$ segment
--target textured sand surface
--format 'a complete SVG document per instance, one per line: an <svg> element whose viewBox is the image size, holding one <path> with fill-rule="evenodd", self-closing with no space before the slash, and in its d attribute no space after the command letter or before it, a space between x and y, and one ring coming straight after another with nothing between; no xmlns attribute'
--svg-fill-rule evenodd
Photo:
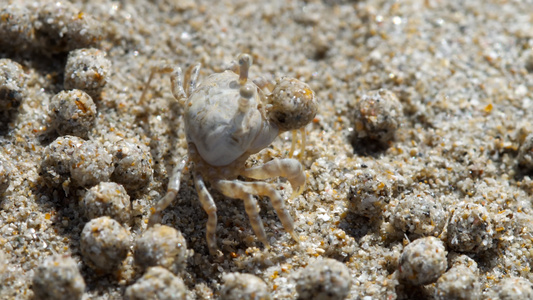
<svg viewBox="0 0 533 300"><path fill-rule="evenodd" d="M245 294L246 276L227 275L233 272L254 274L267 284L257 286L259 294L270 293L273 299L297 299L299 293L320 285L316 280L331 280L330 285L324 284L325 294L340 295L347 281L350 288L347 299L498 299L508 294L517 299L517 292L532 293L533 235L533 157L533 3L529 1L415 1L243 1L143 0L121 1L102 0L65 2L0 0L0 56L20 64L26 77L18 107L0 106L0 299L33 299L32 281L37 267L54 254L72 255L85 282L84 299L122 299L126 289L145 273L134 262L133 245L128 249L126 259L110 273L95 271L84 259L80 237L88 219L83 201L88 189L102 178L118 182L99 165L101 156L115 156L120 141L151 156L150 164L138 168L153 169L153 176L127 186L131 204L124 225L133 243L146 231L150 208L164 195L172 168L188 153L181 108L171 94L169 74L157 74L146 93L147 104L138 103L152 67L167 65L184 67L201 62L200 79L223 70L241 53L250 53L254 62L249 75L273 81L280 76L295 77L311 85L319 102L318 114L307 128L307 147L301 163L309 176L304 194L285 203L295 222L300 241L297 245L282 226L267 196L257 198L271 248L266 250L253 233L242 202L210 189L218 209L217 239L222 258L210 257L205 238L206 213L201 208L189 168L184 173L177 198L163 214L162 223L180 231L186 242L189 256L185 264L170 269L183 281L190 299L216 299L231 286ZM52 186L41 169L46 150L62 131L53 129L54 116L49 107L52 97L66 88L65 76L69 50L92 47L103 51L110 62L109 72L88 78L97 83L108 80L102 90L87 88L96 106L95 124L82 123L87 129L86 156L73 156L78 173L64 174L67 183ZM293 135L287 132L246 163L250 166L288 155ZM433 235L446 250L446 254L439 253L402 252L410 241ZM404 266L414 267L418 253L429 263L447 267L444 274L423 267L411 275L440 278L419 287L421 278L410 278ZM333 263L326 276L311 265L327 257L337 260L349 269L349 277ZM290 195L291 185L283 178L268 180L286 200ZM4 74L0 79L2 88L10 84ZM0 93L4 105L10 96ZM184 288L178 279L172 288Z"/></svg>

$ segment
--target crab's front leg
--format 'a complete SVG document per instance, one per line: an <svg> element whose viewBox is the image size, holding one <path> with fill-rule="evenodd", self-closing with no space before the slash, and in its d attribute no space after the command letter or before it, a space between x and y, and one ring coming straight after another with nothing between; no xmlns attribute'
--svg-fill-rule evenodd
<svg viewBox="0 0 533 300"><path fill-rule="evenodd" d="M254 195L265 196L269 197L272 204L283 226L287 232L291 234L292 238L297 242L299 242L299 238L294 229L294 221L285 207L284 202L278 191L269 184L264 182L243 182L243 184L251 189Z"/></svg>
<svg viewBox="0 0 533 300"><path fill-rule="evenodd" d="M279 194L271 185L264 182L243 182L235 180L221 180L216 183L216 188L222 192L227 197L240 199L244 201L245 209L247 213L254 231L260 241L264 244L266 248L270 248L263 225L259 215L259 209L256 201L253 195L266 196L270 198L272 204L286 231L290 234L297 243L300 240L294 230L294 223L292 218L284 206L283 200Z"/></svg>
<svg viewBox="0 0 533 300"><path fill-rule="evenodd" d="M263 165L245 169L240 175L250 178L259 180L277 177L285 177L290 183L293 190L290 199L292 199L300 195L303 191L305 187L306 177L305 173L299 161L294 159L273 159Z"/></svg>
<svg viewBox="0 0 533 300"><path fill-rule="evenodd" d="M220 191L227 197L238 199L240 199L244 201L245 210L250 220L251 225L254 232L260 241L264 244L266 248L270 248L266 235L262 221L259 215L259 208L256 200L251 193L250 189L247 188L246 183L237 181L221 180L216 183L216 188Z"/></svg>

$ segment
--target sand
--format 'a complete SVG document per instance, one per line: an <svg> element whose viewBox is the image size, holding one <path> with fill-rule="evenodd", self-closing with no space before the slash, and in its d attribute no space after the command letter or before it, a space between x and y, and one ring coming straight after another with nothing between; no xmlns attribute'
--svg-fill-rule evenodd
<svg viewBox="0 0 533 300"><path fill-rule="evenodd" d="M51 255L70 255L76 262L86 285L83 299L121 299L124 292L144 274L134 261L133 244L146 230L151 207L164 195L172 169L188 153L181 108L172 95L169 74L157 74L146 91L146 103L138 102L153 66L187 66L201 62L200 80L213 73L225 70L240 53L249 53L253 59L250 77L262 76L270 82L281 76L297 77L313 89L319 103L317 116L306 127L306 148L301 161L308 178L305 192L289 201L291 186L284 178L267 180L280 192L293 219L300 242L296 244L282 226L267 196L257 198L271 248L267 250L254 234L241 200L227 198L210 188L218 210L217 240L222 257L209 256L205 235L207 217L198 200L191 169L185 169L175 202L163 212L162 223L181 232L189 249L186 263L172 271L184 282L189 299L219 299L226 278L246 278L224 275L233 272L252 274L262 279L273 299L296 299L305 285L320 286L320 282L304 279L305 267L329 257L347 266L349 290L347 299L462 299L517 295L505 279L522 281L514 288L531 292L533 255L532 164L533 80L533 3L529 1L273 1L253 3L249 1L97 0L59 4L48 1L4 1L0 7L0 57L20 64L22 71L10 65L16 76L0 82L15 92L0 100L0 169L0 236L0 299L33 299L32 281L37 268ZM116 144L124 139L152 158L136 174L148 173L148 180L135 181L127 188L131 203L130 221L122 224L130 233L131 243L123 262L114 270L102 273L87 264L80 248L80 235L88 220L82 201L90 186L101 181L114 181L99 164L117 166L98 158L101 150L116 158ZM78 158L78 175L65 171L54 184L42 168L46 148L65 132L52 127L57 116L48 108L54 95L81 82L64 80L73 71L66 67L69 52L79 48L98 48L111 64L94 59L101 67L99 75L78 75L96 85L84 88L96 104L95 124L82 122L93 158ZM420 286L405 278L398 266L403 249L412 241L429 236L437 237L446 248L446 271L437 281ZM246 163L250 166L288 156L293 136L287 132ZM325 285L332 295L343 294L342 285ZM57 159L70 160L71 153ZM386 96L376 96L380 88Z"/></svg>

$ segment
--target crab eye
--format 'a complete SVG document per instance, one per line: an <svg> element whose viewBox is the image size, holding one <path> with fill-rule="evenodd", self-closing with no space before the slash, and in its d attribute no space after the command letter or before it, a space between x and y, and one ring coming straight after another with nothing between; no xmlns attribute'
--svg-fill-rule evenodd
<svg viewBox="0 0 533 300"><path fill-rule="evenodd" d="M240 95L239 104L239 111L242 113L246 113L253 102L251 99L253 98L255 90L254 89L250 84L247 84L240 87L239 91Z"/></svg>
<svg viewBox="0 0 533 300"><path fill-rule="evenodd" d="M285 131L297 129L306 125L315 117L317 110L317 102L313 92L308 85L294 78L282 78L277 81L275 88L269 98L270 107L268 111L268 116L270 120L278 126L280 130Z"/></svg>
<svg viewBox="0 0 533 300"><path fill-rule="evenodd" d="M254 89L251 85L247 84L249 85L242 85L244 86L240 87L239 92L241 97L244 98L248 99L253 97L254 93Z"/></svg>

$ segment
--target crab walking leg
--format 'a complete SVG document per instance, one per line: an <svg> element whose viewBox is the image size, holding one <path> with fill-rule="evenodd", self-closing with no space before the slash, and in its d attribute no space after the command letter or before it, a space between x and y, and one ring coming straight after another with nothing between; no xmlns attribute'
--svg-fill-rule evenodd
<svg viewBox="0 0 533 300"><path fill-rule="evenodd" d="M169 73L175 70L171 67L167 66L162 66L164 67L153 67L150 74L148 79L143 88L142 94L141 95L139 99L139 105L144 105L145 97L147 91L151 82L156 74L161 73L159 74Z"/></svg>
<svg viewBox="0 0 533 300"><path fill-rule="evenodd" d="M292 199L300 195L305 188L306 176L299 161L295 159L274 159L263 165L246 169L239 175L241 175L249 178L261 180L279 176L287 178L290 183L293 191L289 199Z"/></svg>
<svg viewBox="0 0 533 300"><path fill-rule="evenodd" d="M184 86L186 95L190 96L194 91L196 89L197 79L198 81L199 71L202 65L199 63L196 64L188 68L185 74L183 85Z"/></svg>
<svg viewBox="0 0 533 300"><path fill-rule="evenodd" d="M204 181L202 177L198 172L194 174L195 185L199 199L203 209L207 213L208 217L206 228L206 238L209 251L211 255L216 255L217 251L216 236L217 214L217 210L216 206L212 197L209 193L205 185Z"/></svg>
<svg viewBox="0 0 533 300"><path fill-rule="evenodd" d="M254 232L260 241L264 244L266 248L270 248L266 235L262 221L259 214L259 208L256 200L253 195L248 192L246 187L246 183L235 181L223 180L217 181L217 188L226 196L232 198L240 199L244 201L245 210L250 220L251 225Z"/></svg>
<svg viewBox="0 0 533 300"><path fill-rule="evenodd" d="M166 194L154 207L152 215L150 216L148 226L152 226L161 222L161 212L169 206L176 197L179 190L182 171L189 159L184 158L176 165L172 172L169 182Z"/></svg>
<svg viewBox="0 0 533 300"><path fill-rule="evenodd" d="M171 78L171 90L174 97L178 102L182 103L186 100L187 96L187 95L184 90L183 85L183 77L182 70L179 66L171 73L170 80Z"/></svg>
<svg viewBox="0 0 533 300"><path fill-rule="evenodd" d="M247 186L252 189L253 194L263 196L269 197L272 204L283 226L287 232L291 234L292 238L297 242L299 242L299 238L294 229L294 221L285 207L282 198L276 189L273 188L270 184L263 182L243 182L242 184Z"/></svg>
<svg viewBox="0 0 533 300"><path fill-rule="evenodd" d="M296 147L297 141L297 132L296 130L292 130L291 132L292 136L291 147L289 151L288 156L290 158L292 158Z"/></svg>
<svg viewBox="0 0 533 300"><path fill-rule="evenodd" d="M306 142L306 133L305 126L301 128L300 127L300 132L302 136L301 150L298 157L300 162L303 160L303 156L305 152Z"/></svg>
<svg viewBox="0 0 533 300"><path fill-rule="evenodd" d="M300 152L298 155L298 160L301 162L303 160L303 156L305 152L306 142L306 131L304 127L300 128L300 132L302 136L302 140L301 145ZM291 147L288 154L289 158L292 158L296 147L297 141L297 130L293 130L291 131L292 135L292 138Z"/></svg>
<svg viewBox="0 0 533 300"><path fill-rule="evenodd" d="M276 85L263 77L258 77L253 80L253 83L257 85L263 92L270 93L274 90L275 86Z"/></svg>

